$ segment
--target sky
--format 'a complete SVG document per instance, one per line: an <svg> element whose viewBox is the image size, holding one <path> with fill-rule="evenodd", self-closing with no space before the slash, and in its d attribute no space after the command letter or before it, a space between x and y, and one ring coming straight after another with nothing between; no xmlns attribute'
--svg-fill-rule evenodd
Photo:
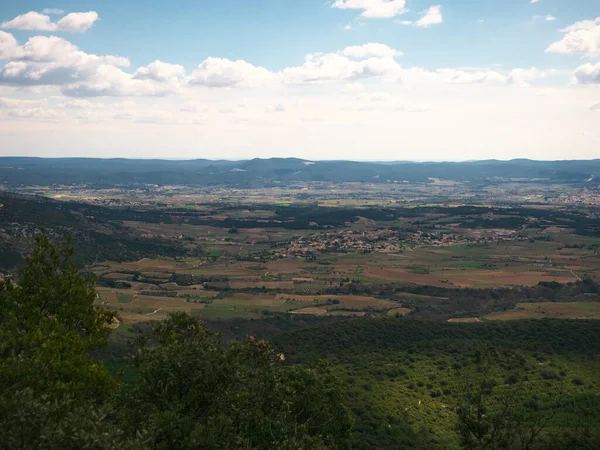
<svg viewBox="0 0 600 450"><path fill-rule="evenodd" d="M0 1L0 156L250 159L258 157L296 157L311 159L451 161L526 158L543 160L600 158L600 2L596 0L328 0L100 0L42 1Z"/></svg>

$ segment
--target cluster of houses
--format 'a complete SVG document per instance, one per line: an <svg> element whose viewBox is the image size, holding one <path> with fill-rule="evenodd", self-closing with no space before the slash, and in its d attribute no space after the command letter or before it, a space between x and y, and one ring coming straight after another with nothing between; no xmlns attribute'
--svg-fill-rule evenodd
<svg viewBox="0 0 600 450"><path fill-rule="evenodd" d="M293 239L285 248L279 248L272 251L273 256L281 258L290 257L309 257L328 252L343 253L369 253L373 252L392 253L421 246L450 246L459 244L480 243L486 243L517 240L523 237L513 232L496 232L469 234L460 234L440 232L428 232L418 231L414 232L394 231L387 229L365 231L345 230L311 234Z"/></svg>

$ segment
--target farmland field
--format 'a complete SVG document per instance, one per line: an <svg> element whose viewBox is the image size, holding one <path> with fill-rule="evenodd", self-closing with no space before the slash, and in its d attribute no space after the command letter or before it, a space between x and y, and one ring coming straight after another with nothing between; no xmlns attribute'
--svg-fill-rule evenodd
<svg viewBox="0 0 600 450"><path fill-rule="evenodd" d="M143 318L140 307L152 308L150 319L159 319L172 310L190 311L199 304L197 313L212 319L262 317L272 314L361 315L408 315L457 321L481 319L494 320L510 318L579 317L581 311L575 306L547 310L522 306L532 297L527 289L540 294L533 303L564 303L599 302L600 298L593 285L600 280L599 242L597 237L579 232L572 226L574 214L588 217L590 212L562 209L550 216L542 207L514 208L428 204L410 208L369 201L344 202L315 207L289 200L258 204L225 204L205 203L199 198L185 208L149 209L144 213L163 221L125 220L123 224L141 235L180 243L185 254L173 257L156 256L124 261L107 260L89 264L86 269L96 275L102 288L100 297L118 310L122 323ZM556 296L544 286L563 286ZM474 295L489 298L475 300ZM484 214L486 208L495 213Z"/></svg>
<svg viewBox="0 0 600 450"><path fill-rule="evenodd" d="M518 303L514 309L503 312L493 313L484 317L488 320L502 320L525 319L558 318L569 319L600 319L600 302L580 302L564 303L558 302L554 303L544 302L538 303Z"/></svg>

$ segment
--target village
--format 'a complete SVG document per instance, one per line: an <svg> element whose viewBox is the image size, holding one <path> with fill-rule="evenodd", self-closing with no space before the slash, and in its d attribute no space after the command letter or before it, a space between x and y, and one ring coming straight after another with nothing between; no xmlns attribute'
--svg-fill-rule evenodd
<svg viewBox="0 0 600 450"><path fill-rule="evenodd" d="M344 253L348 252L369 253L375 252L388 253L401 252L405 250L423 246L451 246L461 244L476 244L494 243L508 241L526 241L527 237L515 231L499 230L488 230L484 232L465 233L461 234L442 232L427 232L419 231L411 232L386 229L368 231L344 230L332 232L316 233L293 239L286 248L272 250L273 257L284 258L289 257L310 258L318 254L329 253Z"/></svg>

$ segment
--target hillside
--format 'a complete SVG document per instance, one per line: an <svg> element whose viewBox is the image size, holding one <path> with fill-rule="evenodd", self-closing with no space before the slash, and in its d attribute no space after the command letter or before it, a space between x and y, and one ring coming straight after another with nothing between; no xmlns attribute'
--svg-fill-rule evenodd
<svg viewBox="0 0 600 450"><path fill-rule="evenodd" d="M134 185L154 184L219 185L242 187L264 186L302 182L364 182L375 183L398 182L429 182L432 178L444 180L501 182L516 179L539 179L561 183L593 183L600 179L600 160L582 161L535 161L524 159L505 161L494 160L463 162L390 162L310 161L294 158L277 158L234 161L196 159L187 161L77 158L50 158L4 157L0 160L0 184L9 187L24 185L86 184L91 186Z"/></svg>
<svg viewBox="0 0 600 450"><path fill-rule="evenodd" d="M77 260L82 263L108 260L132 260L155 255L176 256L185 254L187 250L177 241L155 238L147 238L141 239L138 233L123 225L121 220L114 217L114 213L108 208L80 203L58 201L42 197L7 193L0 193L0 269L6 270L22 264L25 255L31 252L34 236L45 229L49 236L59 242L64 242L69 235L78 249Z"/></svg>

